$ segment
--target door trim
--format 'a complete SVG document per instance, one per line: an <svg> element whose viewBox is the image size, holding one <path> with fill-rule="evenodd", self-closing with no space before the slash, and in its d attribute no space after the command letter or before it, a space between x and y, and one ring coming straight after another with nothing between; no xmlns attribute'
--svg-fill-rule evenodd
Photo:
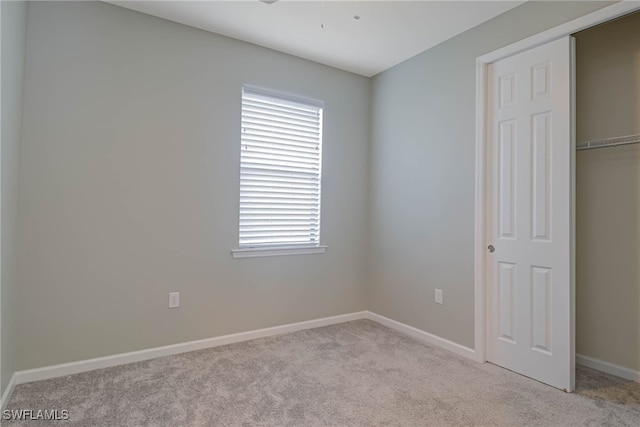
<svg viewBox="0 0 640 427"><path fill-rule="evenodd" d="M619 2L509 45L476 58L476 133L475 220L474 275L474 344L476 361L486 362L487 313L486 252L486 200L487 196L486 179L487 140L486 136L487 104L487 85L488 65L493 62L572 34L576 32L619 17L640 9L640 0L623 0ZM571 274L572 278L571 291L571 317L575 320L575 250L571 252ZM575 152L570 163L572 182L572 197L575 205ZM572 206L571 229L572 249L575 245L575 206ZM575 329L572 333L572 348L575 354ZM575 138L575 119L571 124L573 139ZM572 89L575 85L575 77L572 73Z"/></svg>

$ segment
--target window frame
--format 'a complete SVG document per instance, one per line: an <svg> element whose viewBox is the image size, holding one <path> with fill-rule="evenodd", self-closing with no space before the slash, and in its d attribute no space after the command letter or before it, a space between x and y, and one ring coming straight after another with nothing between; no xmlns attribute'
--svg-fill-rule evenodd
<svg viewBox="0 0 640 427"><path fill-rule="evenodd" d="M242 193L241 181L242 177L242 116L240 120L240 142L239 147L240 151L239 168L238 208L237 247L231 250L233 258L265 257L325 253L328 246L321 244L322 200L322 169L324 113L324 102L320 100L246 84L242 86L241 99L241 117L244 106L244 91L254 94L282 101L296 103L320 109L319 128L320 132L318 166L319 171L318 194L318 239L316 243L287 244L268 244L252 246L248 245L240 245L240 234L241 230L240 221L240 197Z"/></svg>

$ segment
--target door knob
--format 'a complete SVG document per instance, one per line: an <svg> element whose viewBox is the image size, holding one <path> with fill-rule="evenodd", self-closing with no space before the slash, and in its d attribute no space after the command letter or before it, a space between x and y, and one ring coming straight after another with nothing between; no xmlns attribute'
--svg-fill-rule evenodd
<svg viewBox="0 0 640 427"><path fill-rule="evenodd" d="M487 248L490 253L493 253L495 251L495 247L493 245L489 245L488 248Z"/></svg>

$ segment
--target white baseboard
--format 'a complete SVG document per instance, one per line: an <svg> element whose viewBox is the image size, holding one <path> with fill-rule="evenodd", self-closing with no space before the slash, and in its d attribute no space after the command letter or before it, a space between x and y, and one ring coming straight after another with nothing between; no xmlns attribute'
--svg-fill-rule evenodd
<svg viewBox="0 0 640 427"><path fill-rule="evenodd" d="M594 358L578 354L576 354L576 364L578 364L604 372L629 380L637 382L640 382L640 372L618 365Z"/></svg>
<svg viewBox="0 0 640 427"><path fill-rule="evenodd" d="M15 372L11 377L11 378L4 391L4 392L0 398L0 412L4 411L5 408L12 394L16 384L16 377Z"/></svg>
<svg viewBox="0 0 640 427"><path fill-rule="evenodd" d="M475 350L437 336L416 328L374 313L367 311L367 318L371 320L410 336L420 341L440 347L462 356L475 360L476 360L476 355Z"/></svg>
<svg viewBox="0 0 640 427"><path fill-rule="evenodd" d="M376 322L419 340L445 349L471 359L475 359L475 351L461 345L402 323L368 311L362 311L290 324L204 339L171 345L73 362L33 369L15 372L2 397L2 406L7 404L15 385L95 370L167 356L267 337L362 319L368 319Z"/></svg>
<svg viewBox="0 0 640 427"><path fill-rule="evenodd" d="M362 319L369 319L423 342L437 346L472 360L476 360L475 350L445 339L438 336L369 311L357 312L278 326L182 343L68 363L15 372L12 376L0 399L0 410L4 410L16 385L36 381L84 372L193 351L283 334ZM576 354L576 363L633 381L640 382L640 372L587 356Z"/></svg>
<svg viewBox="0 0 640 427"><path fill-rule="evenodd" d="M314 328L366 318L367 313L363 311L278 326L182 343L114 355L21 371L14 373L15 384L20 384L95 370L172 355L209 348L287 333Z"/></svg>

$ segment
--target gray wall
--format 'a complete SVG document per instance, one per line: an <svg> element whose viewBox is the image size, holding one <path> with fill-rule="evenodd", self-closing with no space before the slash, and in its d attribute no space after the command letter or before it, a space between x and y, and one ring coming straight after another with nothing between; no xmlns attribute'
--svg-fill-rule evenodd
<svg viewBox="0 0 640 427"><path fill-rule="evenodd" d="M293 57L103 3L40 3L29 5L21 168L18 332L21 337L16 369L26 369L367 309L473 348L473 221L475 94L475 57L607 5L603 2L530 2L392 68L371 80ZM233 260L229 252L237 243L240 86L245 82L325 100L322 242L330 247L325 255ZM167 309L167 292L181 291L181 309ZM433 304L433 288L443 288L445 305Z"/></svg>
<svg viewBox="0 0 640 427"><path fill-rule="evenodd" d="M373 80L370 216L371 248L369 263L369 309L375 312L472 348L474 344L474 307L473 274L474 253L475 65L476 57L610 4L601 2L529 2L441 44L376 76ZM434 288L444 289L444 305L435 305Z"/></svg>
<svg viewBox="0 0 640 427"><path fill-rule="evenodd" d="M576 209L576 349L577 353L640 371L640 145L635 145L577 152ZM581 141L640 134L640 12L580 33L576 36L577 140Z"/></svg>
<svg viewBox="0 0 640 427"><path fill-rule="evenodd" d="M370 79L104 3L41 3L29 5L21 185L21 230L19 316L19 369L26 369L351 312L365 309L365 233ZM322 243L329 246L326 254L268 258L232 259L230 249L237 247L241 84L248 83L325 100L322 197ZM181 291L181 308L167 309L169 291Z"/></svg>
<svg viewBox="0 0 640 427"><path fill-rule="evenodd" d="M1 344L0 396L2 394L16 368L17 325L16 312L17 294L16 259L17 254L18 194L18 185L23 94L26 26L26 3L2 1L1 5L1 107L2 114L1 125L1 231L1 265L0 292L1 308L0 330Z"/></svg>
<svg viewBox="0 0 640 427"><path fill-rule="evenodd" d="M576 34L576 138L578 142L582 141L640 134L640 11L616 20L581 32Z"/></svg>

